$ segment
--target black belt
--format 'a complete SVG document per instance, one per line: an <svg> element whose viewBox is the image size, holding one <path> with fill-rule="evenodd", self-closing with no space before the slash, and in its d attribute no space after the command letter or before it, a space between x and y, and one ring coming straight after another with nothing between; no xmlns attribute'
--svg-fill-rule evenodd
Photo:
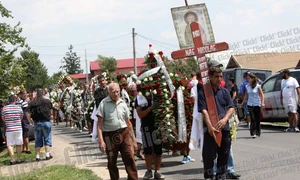
<svg viewBox="0 0 300 180"><path fill-rule="evenodd" d="M115 131L103 132L104 133L121 133L127 128L122 128L120 129L119 129Z"/></svg>
<svg viewBox="0 0 300 180"><path fill-rule="evenodd" d="M45 120L42 120L38 121L33 121L36 122L51 122L46 120Z"/></svg>

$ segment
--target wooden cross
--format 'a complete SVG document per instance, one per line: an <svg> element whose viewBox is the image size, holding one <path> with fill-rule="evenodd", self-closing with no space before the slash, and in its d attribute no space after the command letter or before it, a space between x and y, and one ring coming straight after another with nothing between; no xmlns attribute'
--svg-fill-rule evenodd
<svg viewBox="0 0 300 180"><path fill-rule="evenodd" d="M205 56L205 54L222 51L228 49L228 44L225 42L207 45L204 46L201 37L200 28L198 22L194 22L190 24L190 26L192 33L194 45L194 47L180 50L172 52L171 55L173 59L177 59L194 56L197 56L197 60L199 65L201 75L203 83L204 92L209 116L212 126L215 127L219 119L217 111L217 107L216 107L214 95L208 75L209 68L208 67L208 62ZM216 136L215 141L220 148L221 144L222 136L221 130L220 132L215 134Z"/></svg>

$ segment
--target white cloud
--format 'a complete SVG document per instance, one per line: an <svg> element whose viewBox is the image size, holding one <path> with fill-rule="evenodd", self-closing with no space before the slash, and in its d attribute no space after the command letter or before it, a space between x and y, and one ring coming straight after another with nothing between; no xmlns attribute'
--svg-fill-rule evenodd
<svg viewBox="0 0 300 180"><path fill-rule="evenodd" d="M254 9L248 9L244 10L242 9L238 9L236 12L236 14L239 19L239 23L242 25L254 25L258 19L256 15L256 13Z"/></svg>
<svg viewBox="0 0 300 180"><path fill-rule="evenodd" d="M229 14L222 12L218 13L215 15L215 22L214 22L215 24L228 25L232 25L233 23L233 17Z"/></svg>
<svg viewBox="0 0 300 180"><path fill-rule="evenodd" d="M164 39L168 40L173 39L177 39L177 36L175 31L164 31L162 32L161 33L161 37Z"/></svg>
<svg viewBox="0 0 300 180"><path fill-rule="evenodd" d="M22 23L28 30L37 32L42 29L49 28L49 26L55 27L64 26L73 23L79 23L86 24L98 22L98 23L113 22L128 20L151 20L160 18L165 12L160 10L155 1L146 1L142 3L138 0L127 0L126 3L115 0L88 0L84 1L80 0L34 0L30 3L25 0L17 1L10 1L5 3L4 5L10 7L15 6L17 2L19 7L14 7L14 12L12 13L20 18Z"/></svg>

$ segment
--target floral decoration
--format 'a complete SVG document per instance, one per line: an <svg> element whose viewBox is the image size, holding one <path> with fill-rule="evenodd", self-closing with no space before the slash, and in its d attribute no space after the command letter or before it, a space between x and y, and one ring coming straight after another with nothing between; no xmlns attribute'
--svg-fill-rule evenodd
<svg viewBox="0 0 300 180"><path fill-rule="evenodd" d="M165 77L160 70L158 73L146 78L137 80L136 84L137 90L139 95L142 95L146 97L153 96L154 102L158 105L153 111L155 117L154 118L156 128L160 131L160 139L159 140L172 143L172 142L176 141L177 133L176 123L174 113L174 106L170 98L170 91L166 82ZM145 57L145 62L149 69L157 67L157 63L154 56L158 53L161 57L163 61L165 58L162 51L156 52L158 51L150 51ZM153 47L149 44L149 48Z"/></svg>
<svg viewBox="0 0 300 180"><path fill-rule="evenodd" d="M57 91L54 90L50 92L50 100L52 104L54 109L58 110L59 108L59 103L58 105L59 98L58 100L58 95Z"/></svg>
<svg viewBox="0 0 300 180"><path fill-rule="evenodd" d="M73 96L72 103L72 112L71 110L72 115L72 119L76 121L78 121L82 119L83 114L82 103L82 99L81 95L83 91L78 87L80 86L75 86L75 88L71 92Z"/></svg>
<svg viewBox="0 0 300 180"><path fill-rule="evenodd" d="M191 132L193 117L193 103L191 99L190 94L191 87L189 86L189 82L187 78L182 73L178 72L174 74L170 72L170 76L176 89L176 90L180 89L183 91L184 101L185 112L186 122L187 138L187 142L179 141L178 140L170 144L170 149L173 151L182 150L182 149L187 147L189 143ZM176 91L172 99L173 103L174 105L175 103L175 111L174 111L176 119L176 126L178 126L177 121L178 123L177 116L177 98Z"/></svg>

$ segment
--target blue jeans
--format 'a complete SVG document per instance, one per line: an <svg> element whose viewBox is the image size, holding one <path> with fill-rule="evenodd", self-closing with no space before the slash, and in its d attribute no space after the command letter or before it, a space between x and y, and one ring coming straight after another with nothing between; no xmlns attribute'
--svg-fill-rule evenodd
<svg viewBox="0 0 300 180"><path fill-rule="evenodd" d="M234 162L233 155L232 146L231 146L229 155L228 159L228 163L227 172L229 173L233 173L234 171ZM214 175L216 175L217 169L217 160L215 160L214 163L213 172L214 170Z"/></svg>
<svg viewBox="0 0 300 180"><path fill-rule="evenodd" d="M39 121L41 122L36 122L34 123L35 137L35 147L39 147L48 146L52 147L52 125L50 121Z"/></svg>

